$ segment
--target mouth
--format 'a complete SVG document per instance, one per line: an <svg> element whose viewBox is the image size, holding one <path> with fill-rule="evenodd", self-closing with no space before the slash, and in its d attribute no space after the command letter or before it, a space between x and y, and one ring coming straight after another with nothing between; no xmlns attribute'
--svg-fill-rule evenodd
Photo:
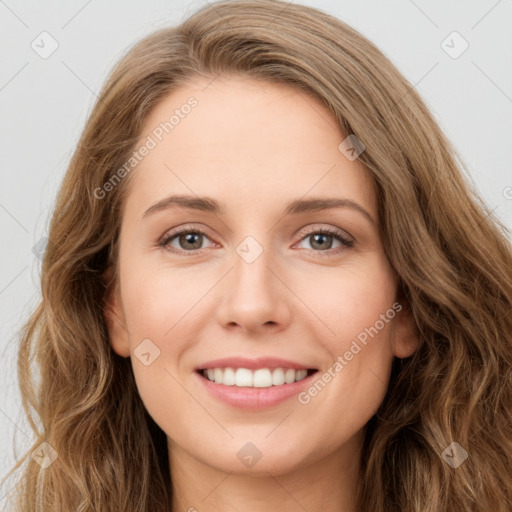
<svg viewBox="0 0 512 512"><path fill-rule="evenodd" d="M299 369L282 367L274 368L262 368L252 369L240 367L216 367L214 368L204 368L196 370L196 373L204 379L210 382L224 386L228 386L242 388L270 388L280 386L287 386L301 381L317 373L318 369Z"/></svg>
<svg viewBox="0 0 512 512"><path fill-rule="evenodd" d="M311 368L300 362L273 356L262 356L254 358L234 355L201 363L193 370L202 389L208 396L229 406L245 410L260 411L283 403L299 393L305 388L310 385L318 372L318 368Z"/></svg>

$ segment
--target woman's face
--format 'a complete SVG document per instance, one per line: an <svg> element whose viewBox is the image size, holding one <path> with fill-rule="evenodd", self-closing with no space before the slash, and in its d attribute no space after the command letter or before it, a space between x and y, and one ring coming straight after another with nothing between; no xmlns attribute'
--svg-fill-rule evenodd
<svg viewBox="0 0 512 512"><path fill-rule="evenodd" d="M113 296L108 321L112 346L119 355L130 357L140 395L150 415L168 436L170 450L222 471L278 474L337 455L355 456L364 426L377 410L387 390L393 356L404 357L412 355L411 322L396 297L397 281L386 258L378 230L377 199L371 179L349 144L331 114L319 101L285 86L235 77L221 77L211 82L194 82L170 94L150 113L136 149L141 160L136 166L122 218L119 253L119 286ZM173 202L173 196L188 198Z"/></svg>

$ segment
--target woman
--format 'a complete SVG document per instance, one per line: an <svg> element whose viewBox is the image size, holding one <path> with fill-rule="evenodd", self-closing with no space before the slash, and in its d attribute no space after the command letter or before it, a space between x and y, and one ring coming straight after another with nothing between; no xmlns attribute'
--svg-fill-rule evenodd
<svg viewBox="0 0 512 512"><path fill-rule="evenodd" d="M16 469L26 460L17 495L17 510L143 511L302 510L386 512L505 511L512 510L512 256L506 230L468 186L454 150L413 88L373 44L342 22L313 8L276 1L242 1L209 5L175 28L161 29L134 46L114 69L89 119L59 193L42 268L42 302L25 327L19 353L19 371L24 409L33 408L44 428L32 424L38 438ZM34 356L42 374L38 388L33 392L31 361Z"/></svg>

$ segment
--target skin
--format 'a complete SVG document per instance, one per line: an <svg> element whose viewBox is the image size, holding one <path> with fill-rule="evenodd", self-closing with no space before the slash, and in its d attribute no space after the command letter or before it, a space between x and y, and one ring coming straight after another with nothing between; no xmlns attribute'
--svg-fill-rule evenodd
<svg viewBox="0 0 512 512"><path fill-rule="evenodd" d="M359 160L349 161L337 147L346 138L329 111L317 100L288 86L223 75L211 83L197 79L171 93L153 109L140 135L141 142L192 95L199 103L136 167L122 215L119 257L119 281L109 300L107 319L113 351L131 359L138 390L149 413L167 435L174 497L173 510L223 511L302 510L327 512L356 510L355 492L364 426L380 406L388 385L393 357L409 357L418 346L411 315L405 307L307 404L300 404L296 396L263 411L241 410L218 401L204 389L193 370L202 362L229 356L271 356L294 360L325 372L366 327L372 326L396 302L397 281L384 252L378 228L377 201L373 181ZM142 218L148 207L171 194L207 195L223 203L224 215L173 207ZM368 211L374 222L349 207L282 216L283 207L292 200L311 197L350 198ZM206 235L197 244L175 237L167 249L157 244L165 234L180 226L204 231ZM250 264L237 254L236 248L250 234L264 251ZM327 235L322 250L311 236L326 227L336 228L354 241L353 247L344 247L341 241ZM159 348L161 354L146 367L133 353L145 338ZM251 469L242 464L236 454L248 441L254 444L263 456Z"/></svg>

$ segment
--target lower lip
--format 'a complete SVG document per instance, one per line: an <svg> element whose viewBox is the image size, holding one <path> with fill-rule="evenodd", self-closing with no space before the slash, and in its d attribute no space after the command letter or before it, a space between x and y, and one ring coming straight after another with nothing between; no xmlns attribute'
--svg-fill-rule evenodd
<svg viewBox="0 0 512 512"><path fill-rule="evenodd" d="M196 372L197 376L205 387L213 396L227 404L237 408L254 410L267 408L278 405L293 396L298 394L301 390L309 385L316 372L297 382L264 388L227 386L213 382Z"/></svg>

